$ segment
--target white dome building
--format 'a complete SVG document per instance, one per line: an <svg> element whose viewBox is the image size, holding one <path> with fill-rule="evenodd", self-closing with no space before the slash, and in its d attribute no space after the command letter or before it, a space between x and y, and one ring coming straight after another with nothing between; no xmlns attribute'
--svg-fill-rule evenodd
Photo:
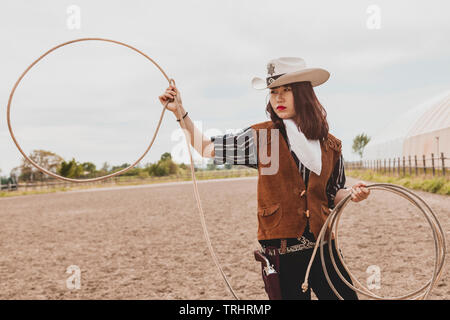
<svg viewBox="0 0 450 320"><path fill-rule="evenodd" d="M428 160L433 152L435 159L443 153L446 158L450 157L450 90L430 100L417 106L393 121L368 143L364 150L363 156L363 160L370 160L385 159L411 156L412 158L416 155L421 161L424 154ZM441 161L437 161L436 166L441 166ZM444 163L447 169L449 162Z"/></svg>

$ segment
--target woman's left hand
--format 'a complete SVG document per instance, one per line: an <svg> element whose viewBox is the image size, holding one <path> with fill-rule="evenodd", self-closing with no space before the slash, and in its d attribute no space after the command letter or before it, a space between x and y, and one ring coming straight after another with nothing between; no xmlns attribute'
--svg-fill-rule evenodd
<svg viewBox="0 0 450 320"><path fill-rule="evenodd" d="M359 182L352 186L351 191L352 195L351 196L351 200L354 202L359 202L365 199L367 199L370 193L370 191L367 187L366 189L366 185L363 181L359 181Z"/></svg>

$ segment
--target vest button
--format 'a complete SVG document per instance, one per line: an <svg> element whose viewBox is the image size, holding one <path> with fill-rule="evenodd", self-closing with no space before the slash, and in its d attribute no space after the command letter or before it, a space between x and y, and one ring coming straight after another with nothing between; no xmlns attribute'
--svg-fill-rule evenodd
<svg viewBox="0 0 450 320"><path fill-rule="evenodd" d="M303 196L306 192L306 190L303 190L300 195L300 197L304 197Z"/></svg>
<svg viewBox="0 0 450 320"><path fill-rule="evenodd" d="M307 218L311 217L310 216L309 209L304 212Z"/></svg>

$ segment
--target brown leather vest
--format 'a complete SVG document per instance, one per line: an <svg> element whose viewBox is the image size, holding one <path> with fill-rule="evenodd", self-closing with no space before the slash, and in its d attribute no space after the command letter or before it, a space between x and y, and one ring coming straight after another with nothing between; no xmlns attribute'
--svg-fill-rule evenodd
<svg viewBox="0 0 450 320"><path fill-rule="evenodd" d="M251 125L255 131L258 156L257 214L258 218L258 229L257 236L258 240L265 240L283 238L297 238L302 236L308 218L311 231L317 240L320 231L330 211L326 191L326 187L335 165L341 155L341 141L330 134L324 141L320 141L322 156L322 167L320 176L311 171L309 176L307 192L304 192L305 184L287 144L279 130L275 129L272 120ZM272 139L271 128L278 132L278 138L274 137L278 142L279 147L278 162L278 169L272 174L265 174L274 163L276 158L272 157ZM267 134L261 133L259 129L266 129ZM267 165L264 160L272 159ZM260 158L266 154L267 159Z"/></svg>

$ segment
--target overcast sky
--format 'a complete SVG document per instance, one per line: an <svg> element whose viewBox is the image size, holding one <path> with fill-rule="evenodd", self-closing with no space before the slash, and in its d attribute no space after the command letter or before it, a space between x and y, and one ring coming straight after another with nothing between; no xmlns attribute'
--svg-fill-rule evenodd
<svg viewBox="0 0 450 320"><path fill-rule="evenodd" d="M348 160L358 159L351 149L353 136L363 132L375 137L393 119L413 107L450 88L450 42L449 1L364 1L293 1L76 1L2 1L0 16L0 32L2 43L0 54L1 71L0 76L1 115L0 120L0 168L3 176L20 163L22 156L12 141L6 122L6 108L10 92L17 79L33 60L57 44L77 38L98 37L122 41L143 51L158 63L170 77L174 78L190 117L209 136L244 128L255 123L268 120L264 111L267 91L254 90L249 83L254 76L264 77L268 60L283 56L296 56L305 59L307 66L326 68L332 75L325 84L315 88L316 94L328 113L330 132L343 141L343 157ZM99 168L105 161L112 165L135 162L146 150L157 124L162 108L157 98L167 87L167 82L160 71L150 62L132 50L108 43L83 42L58 49L40 62L26 75L16 91L11 108L12 126L18 142L27 154L36 149L51 150L69 161L72 157L81 162L93 161ZM167 111L152 149L140 163L154 162L165 152L171 152L176 162L188 161L184 138L173 115ZM77 9L80 13L79 30L77 23Z"/></svg>

